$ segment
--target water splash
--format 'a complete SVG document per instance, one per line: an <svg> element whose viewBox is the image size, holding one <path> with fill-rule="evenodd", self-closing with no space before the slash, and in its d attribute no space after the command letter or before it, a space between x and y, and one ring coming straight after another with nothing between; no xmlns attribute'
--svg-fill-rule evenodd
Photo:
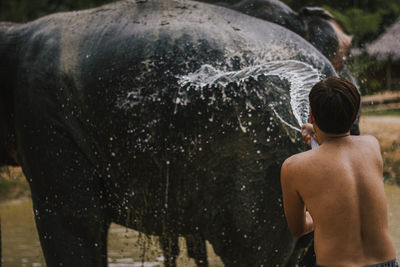
<svg viewBox="0 0 400 267"><path fill-rule="evenodd" d="M324 78L320 71L308 64L297 60L281 60L268 62L264 64L246 67L237 71L225 71L217 69L211 65L207 64L202 65L198 70L190 74L178 77L179 79L178 83L182 87L189 85L194 86L200 89L205 86L220 85L224 87L230 83L234 83L238 84L251 77L257 80L259 76L277 76L282 79L287 81L290 85L290 105L295 118L299 126L307 123L309 115L309 104L308 95L313 85ZM269 105L277 117L285 124L296 131L300 131L299 128L284 120L281 115L277 112L276 108L279 103L270 103ZM176 104L187 104L180 101L175 101Z"/></svg>
<svg viewBox="0 0 400 267"><path fill-rule="evenodd" d="M275 109L273 104L270 104L269 106L272 110L278 119L282 121L284 124L288 126L294 130L298 131L299 132L301 131L300 128L293 125L285 121L279 114Z"/></svg>

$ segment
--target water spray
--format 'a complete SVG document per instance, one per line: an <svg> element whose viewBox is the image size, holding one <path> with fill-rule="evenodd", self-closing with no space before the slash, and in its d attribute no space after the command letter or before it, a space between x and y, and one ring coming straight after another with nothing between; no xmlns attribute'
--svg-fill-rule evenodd
<svg viewBox="0 0 400 267"><path fill-rule="evenodd" d="M226 71L220 70L208 64L201 66L201 68L194 72L180 77L178 82L182 88L189 84L199 89L208 85L221 85L224 87L233 82L238 84L251 77L257 80L259 76L276 76L283 80L287 81L290 85L290 103L293 114L297 122L298 127L284 120L277 110L279 103L270 103L269 106L275 115L283 124L296 131L301 132L300 126L308 122L309 114L309 104L308 95L313 85L323 79L323 75L319 71L309 64L295 60L280 60L267 62L263 64L246 67L237 71ZM311 139L311 147L314 148L319 145L309 132ZM176 104L186 104L185 97L181 95L179 101L175 101Z"/></svg>

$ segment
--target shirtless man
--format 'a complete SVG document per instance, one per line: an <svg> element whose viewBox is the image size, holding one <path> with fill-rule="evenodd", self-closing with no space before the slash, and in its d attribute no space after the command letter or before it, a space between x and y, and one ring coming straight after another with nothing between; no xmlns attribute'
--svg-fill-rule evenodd
<svg viewBox="0 0 400 267"><path fill-rule="evenodd" d="M317 148L292 156L283 163L281 171L281 180L285 213L288 225L293 235L298 237L314 230L314 242L317 266L335 267L370 266L397 266L395 247L388 231L387 207L382 174L382 160L378 141L372 136L350 136L349 130L357 115L360 103L360 96L353 84L336 77L330 77L314 85L309 95L310 105L310 123L302 126L303 139L310 145L310 135L320 144Z"/></svg>

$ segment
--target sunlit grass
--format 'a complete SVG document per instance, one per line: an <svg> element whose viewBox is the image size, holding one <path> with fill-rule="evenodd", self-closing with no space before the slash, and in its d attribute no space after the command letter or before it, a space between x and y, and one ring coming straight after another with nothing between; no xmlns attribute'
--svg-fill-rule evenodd
<svg viewBox="0 0 400 267"><path fill-rule="evenodd" d="M363 115L365 116L361 116L360 125L360 129L362 134L369 134L374 136L378 139L381 146L381 149L384 162L384 176L387 181L388 182L400 184L400 116L367 116Z"/></svg>
<svg viewBox="0 0 400 267"><path fill-rule="evenodd" d="M30 192L29 190L29 186L20 168L8 167L3 167L0 171L0 201L4 201L7 200L20 198L22 197L29 196Z"/></svg>
<svg viewBox="0 0 400 267"><path fill-rule="evenodd" d="M400 109L389 109L387 110L383 110L367 111L362 113L362 116L400 116Z"/></svg>

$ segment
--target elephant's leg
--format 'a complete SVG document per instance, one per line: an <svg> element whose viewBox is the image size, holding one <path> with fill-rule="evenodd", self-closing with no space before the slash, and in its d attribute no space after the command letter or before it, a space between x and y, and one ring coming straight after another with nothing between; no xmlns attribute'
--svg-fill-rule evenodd
<svg viewBox="0 0 400 267"><path fill-rule="evenodd" d="M107 266L107 234L110 223L108 218L106 196L103 184L94 167L85 154L81 152L74 142L61 133L56 133L48 139L53 142L37 138L43 138L43 136L34 136L29 140L28 149L23 152L23 168L31 187L32 198L36 223L44 256L48 267L58 266L93 267Z"/></svg>
<svg viewBox="0 0 400 267"><path fill-rule="evenodd" d="M36 222L44 255L46 260L47 266L86 266L107 267L107 235L109 224L105 223L101 220L97 222L88 218L78 218L71 214L63 214L57 213L56 215L44 214L47 212L37 208L35 211L39 214Z"/></svg>
<svg viewBox="0 0 400 267"><path fill-rule="evenodd" d="M164 257L164 261L165 267L175 267L176 265L176 258L177 258L179 254L179 250L178 235L172 234L168 234L170 235L164 235L160 236L160 244L163 251Z"/></svg>
<svg viewBox="0 0 400 267"><path fill-rule="evenodd" d="M194 259L197 266L200 267L206 267L208 266L207 253L205 240L201 234L196 233L194 234L186 235L185 237L187 246L188 256Z"/></svg>

